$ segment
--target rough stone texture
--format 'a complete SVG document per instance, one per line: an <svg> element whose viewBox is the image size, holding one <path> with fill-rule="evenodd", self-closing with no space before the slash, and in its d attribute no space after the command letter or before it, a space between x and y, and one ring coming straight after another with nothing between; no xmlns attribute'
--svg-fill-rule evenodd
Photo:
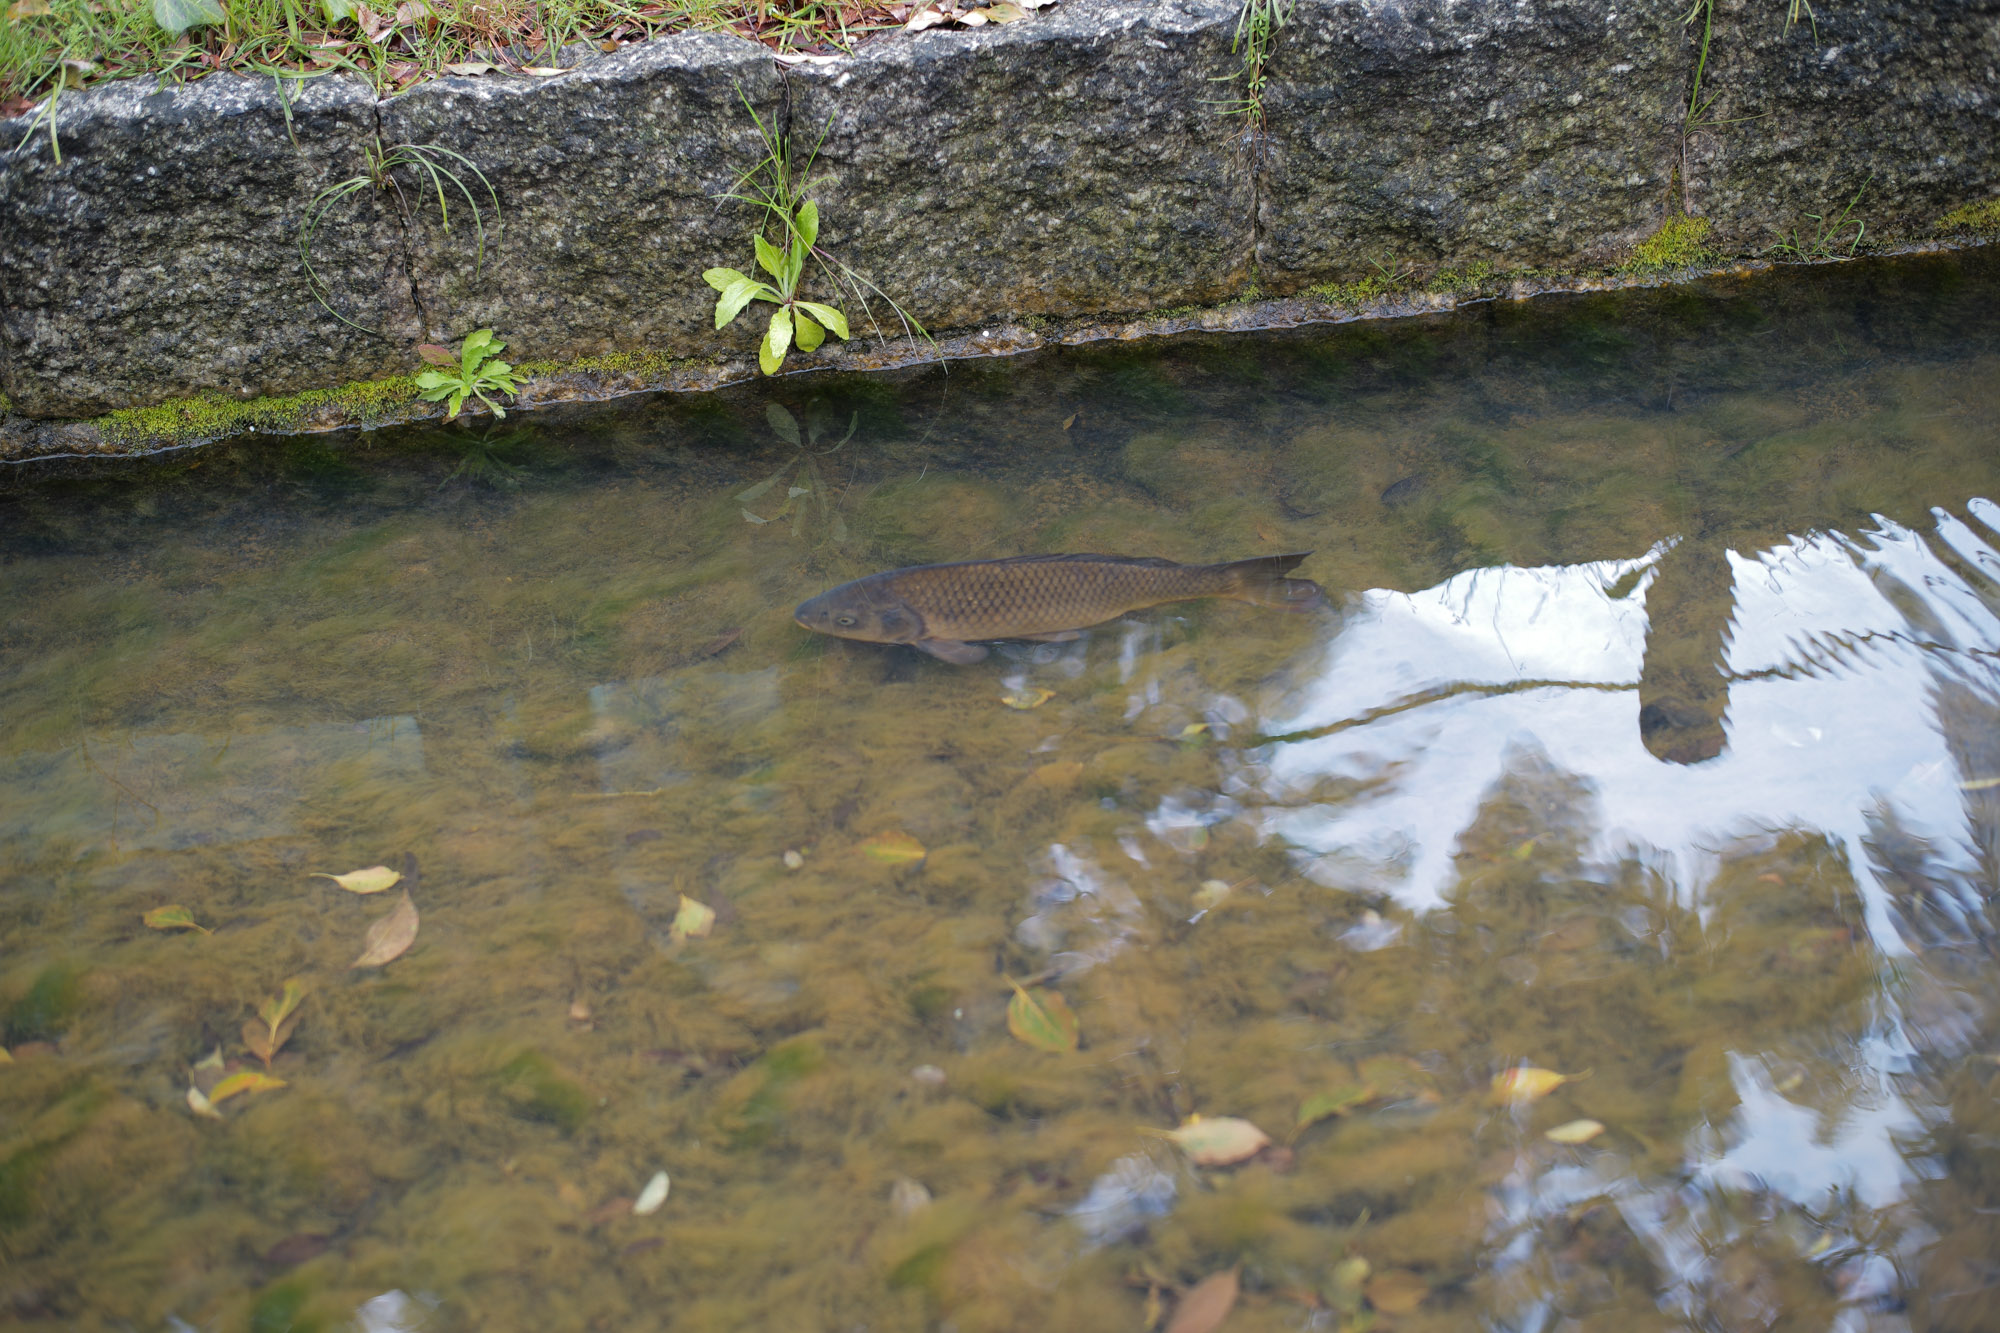
<svg viewBox="0 0 2000 1333"><path fill-rule="evenodd" d="M1266 284L1282 292L1329 276L1363 278L1379 265L1492 262L1503 267L1573 266L1612 259L1657 227L1665 215L1674 141L1688 74L1678 0L1440 0L1430 3L1300 0L1269 64L1259 266Z"/></svg>
<svg viewBox="0 0 2000 1333"><path fill-rule="evenodd" d="M697 354L713 347L714 292L699 277L710 266L750 267L748 211L716 201L765 150L738 90L770 125L777 111L777 71L764 49L738 39L689 33L624 49L554 78L448 78L401 95L381 105L384 143L438 144L467 156L491 182L502 204L502 226L479 266L471 232L459 207L447 235L434 204L412 210L415 290L432 339L455 339L478 327L495 327L509 343L508 357L564 359L645 345ZM755 346L748 320L739 320L721 344Z"/></svg>
<svg viewBox="0 0 2000 1333"><path fill-rule="evenodd" d="M1718 0L1703 94L1718 97L1704 119L1722 123L1690 135L1687 156L1689 209L1713 219L1712 241L1730 250L1761 251L1799 228L1808 242L1815 234L1814 212L1832 222L1860 192L1851 218L1865 221L1870 239L1928 235L1942 213L2000 192L2000 4L1992 0L1888 0L1816 5L1817 20L1787 27L1785 5L1777 0ZM1851 225L1842 232L1841 248L1855 235ZM1690 34L1690 63L1700 35Z"/></svg>
<svg viewBox="0 0 2000 1333"><path fill-rule="evenodd" d="M1218 114L1213 102L1228 94L1214 79L1236 68L1228 49L1238 14L1236 0L1101 0L1047 11L1032 21L962 32L936 29L869 43L852 59L790 72L792 140L806 150L826 131L815 167L825 247L891 293L931 328L961 327L1013 314L1065 315L1213 301L1239 290L1250 276L1255 196L1239 123Z"/></svg>
<svg viewBox="0 0 2000 1333"><path fill-rule="evenodd" d="M164 91L143 78L64 96L61 165L21 118L0 130L0 389L32 417L77 416L209 390L271 395L416 369L412 344L495 326L516 362L637 349L677 357L742 357L763 325L755 309L717 336L704 267L750 268L751 211L714 201L763 151L738 90L804 154L830 125L817 164L824 242L939 332L991 329L1024 316L1088 317L1217 302L1257 281L1279 293L1404 265L1581 271L1623 259L1679 198L1715 223L1711 241L1737 254L1761 252L1809 211L1836 211L1874 171L1860 208L1872 241L1925 239L1943 211L2000 192L2000 0L1852 0L1822 7L1818 41L1782 25L1782 0L1721 0L1707 82L1721 126L1681 134L1699 37L1681 22L1681 0L1299 0L1268 65L1263 134L1224 114L1237 0L1067 0L1026 23L888 36L839 61L780 70L764 49L733 38L685 34L600 56L557 78L447 79L378 104L359 83L311 79L287 119L273 81L222 75ZM315 249L343 312L381 338L342 324L310 300L296 254L297 221L316 191L359 173L378 134L382 143L436 144L466 154L498 190L503 219L480 269L462 200L448 235L407 169L396 191L363 190L334 209ZM842 363L860 350L831 348L801 360Z"/></svg>
<svg viewBox="0 0 2000 1333"><path fill-rule="evenodd" d="M56 123L63 159L57 165L46 131L21 142L22 119L6 123L0 167L0 387L30 415L75 416L207 389L260 396L393 373L415 328L397 220L369 191L343 205L319 237L313 259L347 318L390 335L387 341L343 324L312 300L300 266L297 229L302 212L319 188L360 172L375 130L372 95L356 84L309 79L290 108L291 135L274 80L221 75L162 92L151 79L135 79L63 98Z"/></svg>

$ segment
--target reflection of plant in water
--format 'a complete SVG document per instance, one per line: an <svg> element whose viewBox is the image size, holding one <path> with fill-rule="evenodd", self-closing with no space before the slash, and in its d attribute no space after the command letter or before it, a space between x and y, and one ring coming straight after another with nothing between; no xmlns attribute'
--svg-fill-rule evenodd
<svg viewBox="0 0 2000 1333"><path fill-rule="evenodd" d="M527 460L523 457L531 443L531 433L525 430L490 427L476 434L453 435L450 440L460 454L458 465L439 483L439 490L462 475L469 481L507 489L518 488Z"/></svg>
<svg viewBox="0 0 2000 1333"><path fill-rule="evenodd" d="M772 403L767 406L767 419L777 435L800 450L766 479L738 494L744 520L757 526L767 525L790 514L792 535L801 535L808 510L807 497L829 529L833 541L845 541L847 533L843 518L827 503L827 484L816 459L836 454L853 437L858 421L858 412L852 415L845 435L835 445L819 448L825 427L820 417L809 415L804 431L792 413L780 404ZM788 477L792 477L780 507L768 516L760 516L749 508Z"/></svg>

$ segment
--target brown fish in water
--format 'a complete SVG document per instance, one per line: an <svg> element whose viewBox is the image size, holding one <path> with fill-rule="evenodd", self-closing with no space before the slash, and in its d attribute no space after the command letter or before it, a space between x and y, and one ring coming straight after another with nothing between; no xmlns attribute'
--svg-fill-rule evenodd
<svg viewBox="0 0 2000 1333"><path fill-rule="evenodd" d="M1157 558L1133 558L1094 554L1044 555L910 567L871 575L840 586L804 602L794 611L797 622L809 630L873 643L908 644L954 664L971 664L984 658L989 651L971 640L1018 639L1060 642L1076 639L1080 630L1140 608L1215 595L1291 611L1304 611L1323 604L1321 589L1312 581L1285 577L1310 551L1209 565L1188 565Z"/></svg>

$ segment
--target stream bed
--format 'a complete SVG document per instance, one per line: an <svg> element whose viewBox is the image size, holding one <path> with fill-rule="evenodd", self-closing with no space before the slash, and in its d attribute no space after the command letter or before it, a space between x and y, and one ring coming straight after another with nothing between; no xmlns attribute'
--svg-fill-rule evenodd
<svg viewBox="0 0 2000 1333"><path fill-rule="evenodd" d="M652 397L449 427L240 441L146 461L0 473L0 1324L84 1330L1147 1330L1236 1279L1225 1330L1981 1330L2000 1322L2000 253L1971 251L1462 310L1392 323L1076 348L871 377L793 377L697 398ZM977 666L808 634L790 609L842 580L906 564L1086 550L1204 562L1304 550L1329 606L1300 616L1219 600L1140 611L1065 644L1006 644ZM381 865L403 878L366 894L324 876Z"/></svg>

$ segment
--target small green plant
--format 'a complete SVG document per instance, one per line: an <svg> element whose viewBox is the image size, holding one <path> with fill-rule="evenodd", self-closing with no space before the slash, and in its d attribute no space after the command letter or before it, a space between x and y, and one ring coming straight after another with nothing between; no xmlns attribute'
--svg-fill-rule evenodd
<svg viewBox="0 0 2000 1333"><path fill-rule="evenodd" d="M364 147L365 171L320 190L309 203L300 224L299 249L308 287L319 304L339 320L365 332L380 334L342 315L330 302L331 290L312 264L312 245L334 207L359 191L392 189L407 220L409 214L407 197L395 174L399 170L426 176L447 233L451 228L447 182L463 199L472 212L476 239L475 278L482 267L486 238L482 207L459 168L478 180L491 204L497 223L500 211L497 193L478 167L462 154L435 144L400 144L384 149L379 142L372 148Z"/></svg>
<svg viewBox="0 0 2000 1333"><path fill-rule="evenodd" d="M1239 21L1232 40L1231 54L1240 56L1239 69L1211 80L1219 83L1241 81L1242 95L1216 101L1226 115L1242 115L1248 120L1252 133L1261 132L1265 124L1264 91L1267 80L1265 71L1277 32L1289 19L1293 5L1283 0L1243 0Z"/></svg>
<svg viewBox="0 0 2000 1333"><path fill-rule="evenodd" d="M801 181L794 177L788 146L766 126L745 97L745 101L767 150L763 159L738 179L738 191L723 196L761 209L766 217L752 236L757 265L771 277L774 286L724 266L704 271L704 280L718 292L714 327L724 329L751 301L764 300L776 305L759 348L759 366L766 375L777 374L794 342L803 351L817 350L829 330L844 340L850 336L846 316L834 306L803 300L799 294L806 263L819 237L818 206L803 193L813 185L809 175L818 145L808 157ZM777 245L765 238L764 230L775 224L780 234Z"/></svg>
<svg viewBox="0 0 2000 1333"><path fill-rule="evenodd" d="M456 357L448 348L428 343L418 347L419 355L436 369L421 372L414 380L426 402L447 401L447 422L458 416L468 395L477 398L499 418L505 418L505 409L486 395L488 390L511 395L519 393L512 366L496 358L506 344L495 337L491 328L477 330L465 338Z"/></svg>
<svg viewBox="0 0 2000 1333"><path fill-rule="evenodd" d="M1770 248L1769 253L1788 260L1806 262L1835 259L1855 254L1865 235L1865 221L1850 218L1863 193L1874 177L1871 173L1840 213L1829 221L1825 214L1809 213L1804 216L1814 224L1809 236L1803 226L1795 227L1789 236L1782 238ZM1841 247L1849 225L1853 227L1853 236Z"/></svg>
<svg viewBox="0 0 2000 1333"><path fill-rule="evenodd" d="M847 317L832 304L804 300L800 295L809 257L836 290L844 285L874 323L868 293L883 299L896 313L906 333L934 342L904 308L818 244L819 216L817 205L805 195L815 183L810 170L832 121L831 116L800 171L794 168L789 146L760 116L739 87L738 94L756 126L766 152L762 158L738 177L737 188L718 197L751 205L763 215L752 237L758 265L773 281L766 283L727 267L705 270L703 279L718 292L714 327L725 328L751 302L761 300L777 304L759 348L759 365L766 375L778 373L793 344L808 352L818 348L829 330L844 340L850 336ZM772 228L778 233L775 245L764 233Z"/></svg>

